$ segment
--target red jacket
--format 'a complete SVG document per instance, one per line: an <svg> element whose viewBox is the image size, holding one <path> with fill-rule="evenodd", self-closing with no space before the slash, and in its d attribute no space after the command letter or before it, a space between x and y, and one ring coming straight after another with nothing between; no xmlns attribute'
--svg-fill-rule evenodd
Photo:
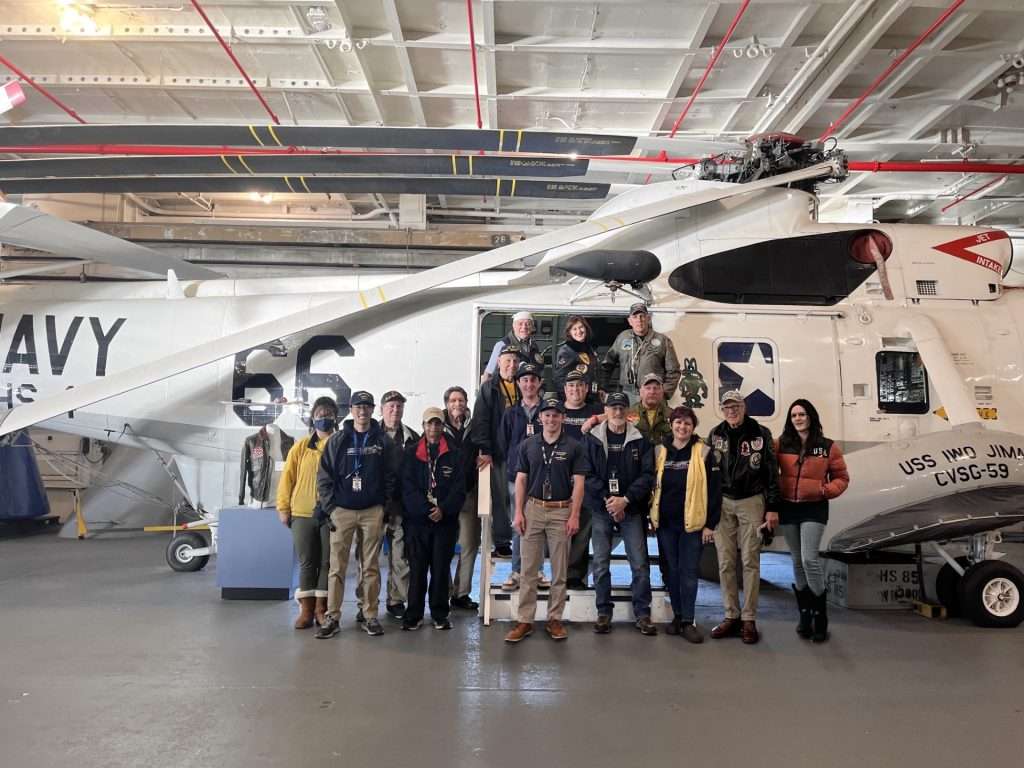
<svg viewBox="0 0 1024 768"><path fill-rule="evenodd" d="M780 489L782 499L793 502L808 502L832 499L841 495L849 485L849 474L840 448L832 440L821 438L805 444L801 455L801 446L794 446L775 441L776 454L780 470Z"/></svg>

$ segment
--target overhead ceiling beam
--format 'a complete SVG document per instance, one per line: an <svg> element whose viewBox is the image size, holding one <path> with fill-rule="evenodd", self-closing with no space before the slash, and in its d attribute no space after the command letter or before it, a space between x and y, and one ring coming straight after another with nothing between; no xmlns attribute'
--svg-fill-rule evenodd
<svg viewBox="0 0 1024 768"><path fill-rule="evenodd" d="M784 57L776 49L774 55L766 58L746 90L743 101L736 105L719 130L723 133L734 129L736 121L745 103L758 98L771 76L775 73ZM783 35L779 47L788 48L792 46L807 26L818 10L818 5L809 5L799 9ZM773 48L777 46L768 46Z"/></svg>
<svg viewBox="0 0 1024 768"><path fill-rule="evenodd" d="M996 58L992 63L976 71L975 75L970 78L965 85L955 91L958 99L972 99L978 92L991 83L1006 69L1007 63L1001 58ZM912 126L906 134L906 138L912 140L918 140L936 129L939 124L950 116L960 105L959 103L941 106L931 111ZM1024 38L1017 42L1017 51L1024 47Z"/></svg>
<svg viewBox="0 0 1024 768"><path fill-rule="evenodd" d="M482 0L481 5L483 32L483 45L478 47L478 51L484 55L484 72L482 97L485 104L485 127L491 129L500 128L498 115L497 88L497 58L495 52L496 35L495 29L494 5L493 0Z"/></svg>
<svg viewBox="0 0 1024 768"><path fill-rule="evenodd" d="M675 101L696 57L695 50L701 50L699 46L706 36L709 29L720 6L716 3L710 3L703 9L692 34L684 44L687 50L682 53L677 66L664 94L665 101L657 111L650 128L650 133L655 133L661 130L664 123L673 108Z"/></svg>
<svg viewBox="0 0 1024 768"><path fill-rule="evenodd" d="M407 48L399 46L395 50L410 99L410 104L414 117L416 126L426 126L427 124L422 102L419 97L419 92L411 59ZM384 14L392 38L397 44L405 41L399 14L395 0L381 0Z"/></svg>
<svg viewBox="0 0 1024 768"><path fill-rule="evenodd" d="M357 61L358 67L362 76L376 115L378 124L382 125L386 124L384 113L372 80L370 68L362 51L359 47L354 45L352 51ZM346 0L335 0L335 5L345 30L345 37L349 39L355 39L355 27L351 15L346 6Z"/></svg>
<svg viewBox="0 0 1024 768"><path fill-rule="evenodd" d="M863 104L860 110L850 115L837 134L843 138L851 136L859 126L872 116L882 106L882 102L891 98L905 85L933 58L935 53L942 50L956 39L981 14L969 12L964 12L955 17L935 35L931 42L923 47L920 53L910 60L897 72L892 75L870 100Z"/></svg>
<svg viewBox="0 0 1024 768"><path fill-rule="evenodd" d="M857 66L861 64L866 53L870 51L881 36L885 34L911 4L913 0L894 0L890 3L880 3L869 10L814 79L797 99L782 121L782 130L789 133L799 133L810 119L817 117L825 101Z"/></svg>

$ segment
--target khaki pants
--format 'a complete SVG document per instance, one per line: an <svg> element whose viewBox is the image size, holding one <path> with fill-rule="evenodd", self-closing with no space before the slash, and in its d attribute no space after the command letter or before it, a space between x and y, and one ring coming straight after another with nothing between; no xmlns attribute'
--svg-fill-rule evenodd
<svg viewBox="0 0 1024 768"><path fill-rule="evenodd" d="M569 549L569 538L566 533L565 527L570 515L570 508L552 509L542 507L532 499L528 499L525 506L526 530L520 541L522 564L518 620L522 623L532 623L535 619L539 576L544 560L545 542L550 555L552 575L547 614L548 620L561 619L566 601L566 577Z"/></svg>
<svg viewBox="0 0 1024 768"><path fill-rule="evenodd" d="M470 595L472 588L472 584L476 559L480 545L481 537L481 525L477 507L477 492L475 488L467 494L465 503L459 515L459 528L458 539L459 553L452 590L452 597L462 597Z"/></svg>
<svg viewBox="0 0 1024 768"><path fill-rule="evenodd" d="M765 505L763 496L759 495L740 499L722 498L721 518L714 535L719 565L721 594L726 618L755 621L759 595L760 567L760 535L758 529L763 521ZM741 612L739 600L737 577L737 548L739 548L743 567L743 584L744 600Z"/></svg>
<svg viewBox="0 0 1024 768"><path fill-rule="evenodd" d="M377 617L380 586L379 558L382 542L383 520L383 508L379 505L361 510L351 510L335 506L331 513L331 518L336 530L330 533L330 568L328 582L328 600L327 613L338 620L344 595L344 582L352 541L358 532L357 545L360 549L359 587L364 598L361 608L367 619Z"/></svg>

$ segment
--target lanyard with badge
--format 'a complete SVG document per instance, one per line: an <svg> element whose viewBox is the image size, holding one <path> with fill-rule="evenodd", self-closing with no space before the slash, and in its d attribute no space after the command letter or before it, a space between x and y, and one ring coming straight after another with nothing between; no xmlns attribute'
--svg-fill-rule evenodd
<svg viewBox="0 0 1024 768"><path fill-rule="evenodd" d="M350 476L352 483L352 491L357 493L362 491L362 481L361 474L363 453L368 439L369 431L363 433L355 432L354 437L354 446L355 450L354 469ZM360 434L362 434L362 444L360 444Z"/></svg>
<svg viewBox="0 0 1024 768"><path fill-rule="evenodd" d="M543 439L541 445L542 458L545 468L545 477L542 488L543 500L548 501L552 500L553 492L551 481L551 466L555 455L558 449L559 439L552 445L550 455L546 449L548 445Z"/></svg>
<svg viewBox="0 0 1024 768"><path fill-rule="evenodd" d="M434 492L437 484L436 475L436 469L440 454L439 447L437 448L434 457L430 458L431 451L428 445L428 466L429 480L427 496L426 497L429 504L433 507L437 507L437 500Z"/></svg>

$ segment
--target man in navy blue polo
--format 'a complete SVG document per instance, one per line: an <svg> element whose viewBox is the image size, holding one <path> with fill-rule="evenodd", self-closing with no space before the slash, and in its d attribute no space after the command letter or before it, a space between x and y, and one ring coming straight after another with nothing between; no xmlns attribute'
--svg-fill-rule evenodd
<svg viewBox="0 0 1024 768"><path fill-rule="evenodd" d="M517 625L505 637L506 642L517 643L532 633L537 601L538 573L543 563L545 543L550 551L552 576L548 605L546 632L555 640L565 640L568 634L561 620L566 600L566 573L570 539L578 530L588 464L582 445L563 431L564 407L559 398L547 398L539 405L542 432L525 440L518 449L515 502L516 510L513 526L521 535L522 577Z"/></svg>

